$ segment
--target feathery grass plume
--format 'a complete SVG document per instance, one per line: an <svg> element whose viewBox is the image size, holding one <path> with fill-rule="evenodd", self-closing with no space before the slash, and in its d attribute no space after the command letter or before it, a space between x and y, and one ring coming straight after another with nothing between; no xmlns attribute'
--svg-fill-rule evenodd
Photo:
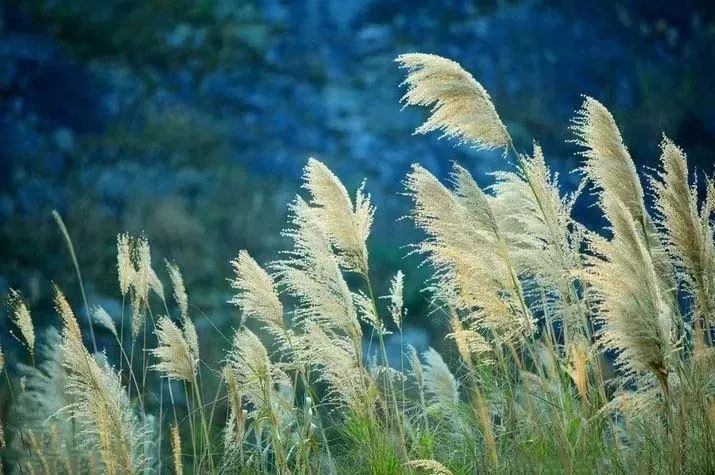
<svg viewBox="0 0 715 475"><path fill-rule="evenodd" d="M582 232L571 217L571 211L578 192L571 196L561 197L558 185L558 176L551 173L546 164L541 147L535 144L532 157L521 155L518 172L498 172L494 174L497 180L491 188L495 195L491 203L500 228L510 245L511 256L520 273L529 276L537 292L545 291L547 308L543 310L554 318L563 320L569 336L576 334L585 334L585 310L574 287L577 274L581 266L580 247L582 243Z"/></svg>
<svg viewBox="0 0 715 475"><path fill-rule="evenodd" d="M381 297L389 301L388 310L396 327L401 330L405 311L404 306L404 299L403 295L404 289L404 273L399 269L392 279L388 295Z"/></svg>
<svg viewBox="0 0 715 475"><path fill-rule="evenodd" d="M285 327L283 316L284 312L272 277L243 249L231 263L236 277L230 281L232 288L238 292L229 302L237 306L242 310L244 317L253 318L269 329L278 329L282 331Z"/></svg>
<svg viewBox="0 0 715 475"><path fill-rule="evenodd" d="M188 297L181 272L178 266L174 263L165 260L165 263L170 280L172 284L174 298L180 311L181 319L188 319Z"/></svg>
<svg viewBox="0 0 715 475"><path fill-rule="evenodd" d="M279 367L272 365L267 350L261 341L254 333L247 329L241 329L234 336L232 347L227 357L228 368L233 374L243 397L253 406L251 416L264 416L269 418L271 424L275 430L280 430L288 423L292 403L286 399L286 394L293 390L290 379Z"/></svg>
<svg viewBox="0 0 715 475"><path fill-rule="evenodd" d="M673 356L674 349L672 325L674 321L672 311L661 292L654 262L630 214L620 201L614 200L615 209L610 218L613 237L610 241L597 235L590 238L590 248L593 254L587 258L586 278L595 297L597 311L596 320L602 322L601 343L604 347L619 352L615 363L623 369L626 378L649 374L666 386L670 366L668 362Z"/></svg>
<svg viewBox="0 0 715 475"><path fill-rule="evenodd" d="M436 55L416 53L399 55L396 59L400 66L409 72L403 84L409 86L402 100L405 104L431 107L431 114L427 121L416 129L415 133L425 134L429 132L439 130L447 137L470 143L478 149L492 149L508 147L511 141L506 129L498 115L487 91L466 71L456 62Z"/></svg>
<svg viewBox="0 0 715 475"><path fill-rule="evenodd" d="M514 341L533 331L534 326L531 315L523 300L523 291L510 257L507 244L501 234L487 197L474 181L466 170L456 165L452 177L455 184L455 192L450 191L422 166L415 165L406 180L406 188L414 203L412 218L416 225L427 233L427 239L415 246L416 252L426 255L426 260L436 269L433 279L438 296L457 309L467 314L469 319L476 322L478 328L494 332L499 341Z"/></svg>
<svg viewBox="0 0 715 475"><path fill-rule="evenodd" d="M447 334L445 338L454 340L460 356L465 363L471 364L473 359L476 355L480 363L491 363L492 359L488 356L492 353L492 349L487 341L478 331L471 329L465 329L462 323L456 313L452 312L450 320L451 333Z"/></svg>
<svg viewBox="0 0 715 475"><path fill-rule="evenodd" d="M372 300L366 294L361 291L352 293L355 306L361 319L368 324L380 335L387 335L392 332L387 331L381 319L376 313Z"/></svg>
<svg viewBox="0 0 715 475"><path fill-rule="evenodd" d="M64 294L55 283L53 284L54 296L54 304L56 312L59 314L63 322L64 328L64 332L81 343L82 339L81 331L74 313Z"/></svg>
<svg viewBox="0 0 715 475"><path fill-rule="evenodd" d="M435 460L431 459L415 459L417 460L412 460L405 463L405 466L410 468L419 470L427 473L431 475L452 475L452 472L443 465Z"/></svg>
<svg viewBox="0 0 715 475"><path fill-rule="evenodd" d="M73 403L75 399L66 393L65 388L68 373L62 365L61 339L57 329L51 325L42 335L37 346L38 362L37 366L19 364L18 368L21 376L24 380L25 389L16 395L16 401L10 408L8 427L22 427L22 430L9 432L8 444L12 453L18 454L27 452L27 442L24 438L25 433L31 430L37 437L43 454L47 459L65 463L70 459L73 466L80 467L92 449L77 452L73 439L77 430L71 421L67 419L59 412L65 407ZM43 471L40 461L35 457L27 464L33 469ZM72 473L79 470L69 469L62 473ZM12 456L8 453L8 461L12 460Z"/></svg>
<svg viewBox="0 0 715 475"><path fill-rule="evenodd" d="M163 284L156 273L153 268L149 267L148 271L149 275L149 288L158 296L164 301L164 289Z"/></svg>
<svg viewBox="0 0 715 475"><path fill-rule="evenodd" d="M362 334L352 296L340 269L336 256L332 253L330 242L318 223L314 209L299 197L291 205L291 228L282 233L294 241L293 249L286 253L287 257L275 263L274 267L278 281L292 295L299 299L300 305L295 314L298 322L317 322L327 331L347 334L351 339L356 349L360 348Z"/></svg>
<svg viewBox="0 0 715 475"><path fill-rule="evenodd" d="M182 451L180 434L178 425L172 424L170 429L171 435L171 445L173 458L174 468L174 473L177 475L183 475Z"/></svg>
<svg viewBox="0 0 715 475"><path fill-rule="evenodd" d="M118 336L117 330L114 322L111 316L107 313L105 309L98 305L96 305L91 309L93 320L99 325L105 328L111 332L114 336Z"/></svg>
<svg viewBox="0 0 715 475"><path fill-rule="evenodd" d="M167 317L163 316L158 320L155 331L158 341L158 347L150 350L151 354L160 360L157 364L152 365L152 369L156 370L168 378L194 383L199 361L199 355L187 337L187 326L182 330ZM191 321L185 320L184 325L192 326Z"/></svg>
<svg viewBox="0 0 715 475"><path fill-rule="evenodd" d="M699 212L696 186L689 186L687 161L684 152L665 136L661 144L661 169L656 178L652 177L650 181L656 196L655 204L658 216L657 223L664 232L667 249L671 258L682 271L682 277L686 285L686 289L694 299L694 319L709 319L714 322L715 300L715 248L713 244L713 234L715 230L710 219L712 211L708 206L707 199Z"/></svg>
<svg viewBox="0 0 715 475"><path fill-rule="evenodd" d="M426 363L423 366L424 384L426 392L434 404L441 407L448 406L453 406L459 402L458 383L439 353L431 347L421 355Z"/></svg>
<svg viewBox="0 0 715 475"><path fill-rule="evenodd" d="M576 114L571 127L576 136L575 143L586 148L581 154L586 160L581 170L584 175L593 182L598 192L600 205L608 218L613 211L614 201L620 201L631 216L639 223L646 223L646 212L644 204L644 193L633 161L623 141L619 130L610 112L599 102L591 97L585 96L585 100Z"/></svg>
<svg viewBox="0 0 715 475"><path fill-rule="evenodd" d="M122 296L126 296L135 279L135 270L133 260L132 261L133 238L127 234L118 234L117 239L117 267L120 289Z"/></svg>
<svg viewBox="0 0 715 475"><path fill-rule="evenodd" d="M336 249L341 266L345 269L367 275L368 271L368 254L366 243L373 220L374 208L370 203L370 196L364 193L364 183L357 191L354 206L342 182L320 161L310 158L304 170L303 178L304 182L303 186L311 195L310 205L314 208L315 219Z"/></svg>
<svg viewBox="0 0 715 475"><path fill-rule="evenodd" d="M235 373L230 366L225 366L222 372L224 381L226 382L227 390L228 417L225 424L223 435L223 446L224 450L223 459L223 467L222 472L231 470L231 469L241 465L241 460L246 429L245 425L247 416L247 411L242 408L242 399Z"/></svg>
<svg viewBox="0 0 715 475"><path fill-rule="evenodd" d="M68 374L64 391L75 401L61 410L78 422L82 430L79 434L84 444L96 447L101 455L105 472L110 474L125 473L137 473L144 465L146 459L142 453L144 434L130 405L118 375L106 363L101 365L91 356L82 343L78 325L70 308L60 291L56 289L56 306L65 324L63 331L61 348L63 366Z"/></svg>
<svg viewBox="0 0 715 475"><path fill-rule="evenodd" d="M23 338L25 343L29 349L30 353L34 353L35 338L34 327L30 313L20 292L13 289L9 289L9 295L8 302L12 315L12 321L18 329Z"/></svg>
<svg viewBox="0 0 715 475"><path fill-rule="evenodd" d="M1 374L5 367L5 356L2 348L0 345L0 372Z"/></svg>
<svg viewBox="0 0 715 475"><path fill-rule="evenodd" d="M297 341L296 358L307 366L316 368L318 373L317 381L326 383L328 387L327 398L337 405L343 403L354 412L362 415L370 401L367 388L370 382L365 380L363 373L358 365L359 360L353 342L343 336L327 334L318 324L308 322L303 326L304 330Z"/></svg>

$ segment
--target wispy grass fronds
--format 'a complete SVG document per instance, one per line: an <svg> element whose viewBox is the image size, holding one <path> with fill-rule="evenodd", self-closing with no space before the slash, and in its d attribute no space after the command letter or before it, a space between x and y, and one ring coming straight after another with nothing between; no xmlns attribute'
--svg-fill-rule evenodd
<svg viewBox="0 0 715 475"><path fill-rule="evenodd" d="M116 337L118 337L116 326L112 318L103 307L96 305L91 310L92 314L92 318L94 322L108 330Z"/></svg>
<svg viewBox="0 0 715 475"><path fill-rule="evenodd" d="M229 302L239 307L242 311L244 317L252 318L270 329L284 330L285 326L283 317L284 311L272 277L243 249L235 259L231 261L235 276L231 281L231 286L238 292Z"/></svg>
<svg viewBox="0 0 715 475"><path fill-rule="evenodd" d="M386 335L390 333L385 327L380 317L376 313L375 306L372 300L361 291L353 292L353 299L359 315L362 320L373 328L378 335Z"/></svg>
<svg viewBox="0 0 715 475"><path fill-rule="evenodd" d="M34 325L30 313L24 300L20 292L10 288L8 302L10 308L12 321L20 333L30 353L34 353L35 339Z"/></svg>
<svg viewBox="0 0 715 475"><path fill-rule="evenodd" d="M274 392L273 381L274 371L267 350L259 338L251 330L243 329L235 334L231 351L228 355L227 362L236 380L244 398L252 404L257 411L271 412L272 408L271 396Z"/></svg>
<svg viewBox="0 0 715 475"><path fill-rule="evenodd" d="M454 193L441 184L435 177L422 167L415 165L406 180L406 188L414 203L412 217L415 223L427 233L428 238L416 246L416 251L424 255L435 270L435 284L441 297L457 309L468 313L469 318L477 322L479 328L494 332L504 341L516 340L533 331L532 317L523 300L523 292L510 256L506 241L501 234L487 197L464 168L456 166L452 177L456 187Z"/></svg>
<svg viewBox="0 0 715 475"><path fill-rule="evenodd" d="M422 472L427 473L431 475L452 475L452 472L443 465L435 460L429 459L418 459L409 461L404 465L410 468L418 470Z"/></svg>
<svg viewBox="0 0 715 475"><path fill-rule="evenodd" d="M392 278L388 295L381 297L388 301L388 309L393 322L398 329L402 330L402 323L405 315L404 300L403 294L404 290L404 275L402 271L398 271Z"/></svg>
<svg viewBox="0 0 715 475"><path fill-rule="evenodd" d="M561 319L567 327L569 335L585 333L585 309L576 290L576 280L582 264L580 249L582 242L582 232L570 216L575 195L562 197L559 191L558 177L548 169L540 146L534 145L533 156L521 156L518 172L499 172L495 174L497 181L492 187L495 195L492 205L500 227L509 242L511 256L519 272L533 279L538 292L545 291L545 303L549 308L542 309L555 319Z"/></svg>
<svg viewBox="0 0 715 475"><path fill-rule="evenodd" d="M127 234L119 234L117 237L117 268L120 290L122 295L126 296L131 286L135 280L135 273L136 273L132 259L133 247L133 239Z"/></svg>
<svg viewBox="0 0 715 475"><path fill-rule="evenodd" d="M471 364L475 357L482 364L492 362L491 354L493 350L491 346L488 342L478 331L469 328L465 328L461 320L457 317L456 313L452 313L450 320L450 325L451 333L447 334L445 338L454 340L456 346L460 356L464 362Z"/></svg>
<svg viewBox="0 0 715 475"><path fill-rule="evenodd" d="M423 366L424 384L425 389L432 403L440 407L447 408L456 405L459 401L459 397L458 384L454 376L440 354L435 350L431 348L422 354L422 356L425 362Z"/></svg>
<svg viewBox="0 0 715 475"><path fill-rule="evenodd" d="M649 374L665 385L670 369L669 361L673 356L674 348L673 335L674 313L661 293L654 263L630 214L620 201L615 201L610 219L613 235L612 240L596 237L589 241L594 255L588 259L586 278L593 291L597 307L596 319L602 322L601 341L604 346L619 352L616 361L627 377Z"/></svg>
<svg viewBox="0 0 715 475"><path fill-rule="evenodd" d="M146 317L145 313L150 291L155 292L163 301L164 297L163 285L151 266L151 251L149 243L145 236L136 237L125 234L119 234L117 240L117 264L119 285L123 296L129 295L131 299L132 313L131 329L133 339L140 334L144 327Z"/></svg>
<svg viewBox="0 0 715 475"><path fill-rule="evenodd" d="M331 251L331 244L318 222L314 209L298 197L290 206L292 227L283 233L293 240L293 249L286 253L286 258L275 263L276 274L281 285L292 295L298 298L301 304L296 311L297 321L315 322L328 331L346 334L351 338L356 348L360 348L362 333L351 293L340 270L338 259Z"/></svg>
<svg viewBox="0 0 715 475"><path fill-rule="evenodd" d="M63 365L68 374L65 389L68 395L75 399L73 403L62 409L83 428L79 435L84 445L97 447L101 456L104 470L107 474L127 473L137 473L146 462L142 452L144 435L132 410L118 375L105 363L101 365L92 357L83 345L76 320L63 295L57 290L56 305L65 324L61 345Z"/></svg>
<svg viewBox="0 0 715 475"><path fill-rule="evenodd" d="M344 186L336 176L321 162L311 158L305 168L303 178L304 182L303 186L307 189L311 196L310 204L314 209L315 218L336 250L341 264L345 269L367 275L368 269L368 254L366 245L373 219L374 208L370 203L370 197L364 193L364 185L357 190L354 206Z"/></svg>
<svg viewBox="0 0 715 475"><path fill-rule="evenodd" d="M329 335L317 325L308 323L298 343L300 347L297 357L309 367L316 368L318 375L318 381L326 383L329 387L328 398L332 403L338 405L343 403L355 413L364 414L367 406L371 405L370 395L367 389L369 384L360 366L361 362L351 341L345 337Z"/></svg>
<svg viewBox="0 0 715 475"><path fill-rule="evenodd" d="M487 91L466 71L456 62L439 56L428 54L402 54L395 59L401 67L409 71L404 83L409 87L402 100L405 104L431 107L431 115L425 123L416 129L416 133L424 134L433 131L442 131L444 136L469 143L479 149L507 148L511 140L504 125L498 115Z"/></svg>
<svg viewBox="0 0 715 475"><path fill-rule="evenodd" d="M687 160L685 154L668 138L664 137L661 146L661 169L657 176L650 180L656 196L655 202L658 215L658 224L663 230L669 255L681 270L686 289L694 299L695 319L708 319L714 322L713 312L715 308L715 248L713 244L713 235L714 229L711 220L712 209L707 206L707 199L703 204L702 209L698 209L697 187L689 185Z"/></svg>
<svg viewBox="0 0 715 475"><path fill-rule="evenodd" d="M151 367L169 378L194 383L199 362L198 347L195 331L191 331L193 325L189 320L185 320L183 331L167 317L163 316L158 320L155 331L158 341L158 347L149 351L160 361Z"/></svg>
<svg viewBox="0 0 715 475"><path fill-rule="evenodd" d="M623 141L619 130L610 112L598 101L590 97L586 97L573 122L572 129L576 136L575 142L586 149L580 153L587 159L580 171L594 184L598 192L600 205L607 217L617 211L615 201L621 202L626 211L639 223L646 223L646 212L644 204L644 192L632 159Z"/></svg>
<svg viewBox="0 0 715 475"><path fill-rule="evenodd" d="M55 309L61 318L64 326L64 332L70 337L80 342L81 344L82 338L81 331L74 313L64 294L57 285L53 285L54 295L54 303Z"/></svg>
<svg viewBox="0 0 715 475"><path fill-rule="evenodd" d="M166 260L165 263L170 280L172 284L174 298L180 311L180 315L182 319L188 319L188 298L182 274L177 264Z"/></svg>

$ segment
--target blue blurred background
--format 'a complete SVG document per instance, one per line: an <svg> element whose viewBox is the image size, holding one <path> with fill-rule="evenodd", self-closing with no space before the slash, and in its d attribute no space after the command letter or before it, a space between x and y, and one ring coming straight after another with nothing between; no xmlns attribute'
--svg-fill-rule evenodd
<svg viewBox="0 0 715 475"><path fill-rule="evenodd" d="M220 322L230 322L236 315L224 302L230 297L228 260L245 247L262 263L274 258L285 244L279 233L285 223L286 205L299 190L301 169L310 155L325 161L352 190L365 178L379 210L371 241L371 263L378 289L386 292L388 279L398 268L406 272L410 313L414 325L427 328L425 298L419 291L427 274L404 246L419 238L408 221L394 221L409 210L400 183L414 161L444 177L454 159L471 169L483 185L490 184L489 172L511 166L499 153L484 153L411 133L426 116L423 110L400 110L402 76L392 59L403 52L430 52L456 59L486 86L521 151L529 151L533 139L541 143L551 166L561 172L564 191L574 190L579 177L571 172L579 163L567 126L584 94L595 96L611 109L640 169L657 164L660 135L664 132L688 152L691 163L711 175L715 137L715 12L708 1L602 1L512 0L411 2L363 0L230 1L226 0L5 0L0 8L0 298L12 287L22 290L39 321L50 319L49 281L59 282L77 305L80 301L71 263L50 212L58 208L72 234L91 299L111 310L118 307L114 240L119 231L147 233L158 270L164 258L175 259L183 270L193 305ZM577 217L595 229L603 224L585 196L576 208ZM0 329L7 336L8 320L3 318Z"/></svg>

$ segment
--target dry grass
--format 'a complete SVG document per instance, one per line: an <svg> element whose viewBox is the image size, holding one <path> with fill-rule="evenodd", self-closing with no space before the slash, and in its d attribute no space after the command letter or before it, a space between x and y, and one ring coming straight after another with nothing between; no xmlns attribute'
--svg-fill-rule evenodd
<svg viewBox="0 0 715 475"><path fill-rule="evenodd" d="M434 272L425 289L431 297L431 314L449 321L448 353L404 347L402 364L390 368L385 341L392 333L402 341L403 323L411 317L403 298L405 275L398 270L387 289L373 289L367 243L375 210L363 184L353 196L323 163L310 158L303 177L307 198L295 197L285 234L293 245L275 261L260 265L244 250L233 261L232 300L242 315L233 336L216 335L212 341L226 340L225 356L217 361L202 359L186 287L178 266L165 262L174 302L166 301L146 237L117 236L118 293L126 304L118 316L84 302L90 319L81 325L65 295L55 287L55 305L62 321L62 334L36 339L30 311L18 291L10 292L10 316L31 358L31 366L0 359L14 403L0 433L3 468L11 473L351 473L632 473L715 473L715 355L711 327L715 305L715 253L712 214L715 209L715 185L708 179L703 200L691 178L684 152L668 139L663 139L661 167L649 180L656 204L651 212L646 205L647 193L611 114L600 102L587 97L572 126L583 152L583 184L564 195L538 144L530 155L518 153L486 90L455 62L434 55L401 55L397 61L407 69L405 104L433 107L419 133L437 130L480 148L500 148L515 154L516 168L496 174L493 185L482 188L465 168L455 165L448 185L417 164L404 181L414 206L409 216L427 237L412 248ZM590 186L609 225L606 235L585 228L571 216L574 202L584 187ZM107 356L86 349L87 325L95 325L115 338ZM609 360L615 353L615 369L608 372ZM62 230L74 257L68 230Z"/></svg>

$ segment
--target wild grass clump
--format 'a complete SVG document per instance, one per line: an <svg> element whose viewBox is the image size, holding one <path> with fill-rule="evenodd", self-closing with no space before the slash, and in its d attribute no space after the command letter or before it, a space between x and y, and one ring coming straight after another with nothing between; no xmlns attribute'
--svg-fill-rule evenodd
<svg viewBox="0 0 715 475"><path fill-rule="evenodd" d="M431 301L431 314L448 322L447 343L457 351L446 353L404 345L402 361L391 367L385 342L390 333L402 340L403 322L410 317L403 300L405 274L398 269L386 290L372 286L368 245L375 209L364 184L352 194L323 163L310 158L302 180L306 195L291 202L289 222L283 233L292 245L275 260L261 265L242 249L233 261L232 300L241 313L232 336L222 334L226 356L217 362L203 358L186 287L177 264L165 262L174 302L167 300L145 236L117 236L117 265L121 314L114 315L85 301L88 322L81 326L64 294L55 286L55 305L63 327L36 339L31 314L19 291L10 291L10 316L32 363L11 365L21 379L12 382L1 350L0 361L12 398L11 410L0 431L4 469L12 473L376 473L589 473L715 473L715 352L712 329L715 305L715 183L705 178L704 194L691 177L685 154L669 138L663 138L661 164L644 186L612 116L600 102L587 97L571 125L583 155L581 187L565 195L538 145L528 154L517 152L508 131L483 87L455 62L432 55L408 54L396 59L407 70L405 104L433 107L429 118L417 132L438 131L478 148L500 148L515 158L514 168L496 174L492 185L481 187L467 169L455 164L447 184L416 164L403 182L414 207L408 216L426 237L411 248L434 272L424 288ZM591 187L609 227L603 233L585 228L571 215L574 204L585 187ZM106 349L116 360L86 347L87 326L96 325L113 336L115 344ZM57 216L80 278L69 234ZM650 192L655 206L645 205Z"/></svg>

